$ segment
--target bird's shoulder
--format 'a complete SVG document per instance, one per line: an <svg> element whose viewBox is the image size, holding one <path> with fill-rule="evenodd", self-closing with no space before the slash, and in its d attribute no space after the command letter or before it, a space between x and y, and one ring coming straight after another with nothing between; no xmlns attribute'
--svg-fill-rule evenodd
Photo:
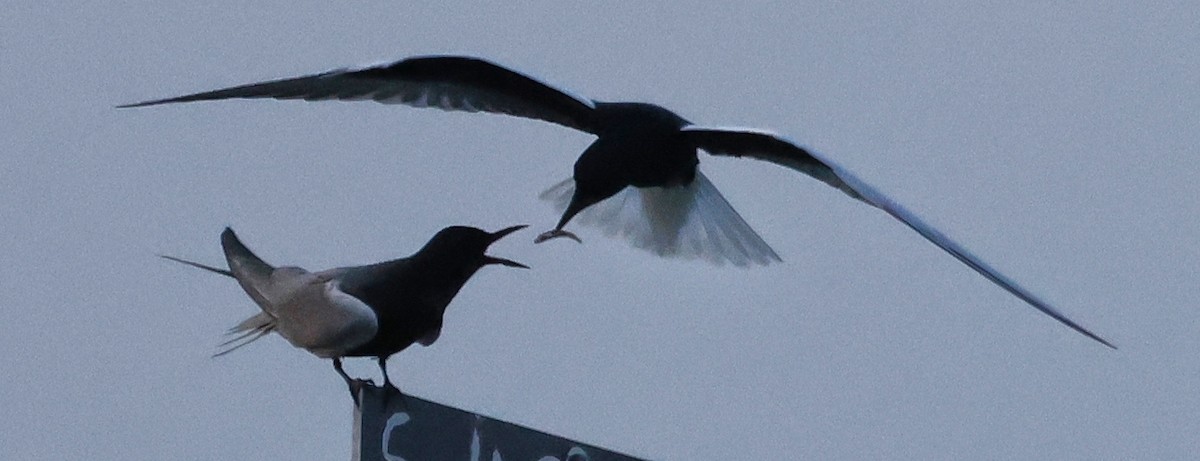
<svg viewBox="0 0 1200 461"><path fill-rule="evenodd" d="M348 293L355 293L369 290L382 285L393 285L413 276L414 268L410 258L402 258L366 265L341 267L325 270L316 275L332 280L336 280L342 290Z"/></svg>

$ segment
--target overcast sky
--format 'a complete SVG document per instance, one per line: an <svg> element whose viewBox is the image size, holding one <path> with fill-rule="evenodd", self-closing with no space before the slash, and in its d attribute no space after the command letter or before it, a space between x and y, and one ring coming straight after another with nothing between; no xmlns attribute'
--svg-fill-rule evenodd
<svg viewBox="0 0 1200 461"><path fill-rule="evenodd" d="M478 273L450 306L440 341L393 356L390 376L412 394L640 456L664 459L1180 459L1200 453L1200 185L1200 8L1191 3L1033 2L1019 6L969 6L961 2L697 2L645 7L642 2L435 2L158 1L49 3L17 0L0 15L0 281L0 446L10 459L343 459L350 454L352 407L343 382L325 362L272 336L218 360L210 357L224 330L257 310L235 282L156 258L156 252L222 265L218 234L228 224L267 261L317 269L408 256L444 225L533 226L494 246L492 253L532 265L531 272L491 266ZM536 194L565 177L592 137L539 121L365 103L234 101L116 110L118 104L433 52L483 56L595 99L654 101L698 123L769 128L822 152L891 195L1078 322L1121 347L1111 351L1042 315L945 254L893 219L809 178L767 163L701 156L703 170L785 262L750 270L660 259L576 225L584 245L562 239L535 246L531 240L559 218ZM378 376L372 361L348 363L352 374Z"/></svg>

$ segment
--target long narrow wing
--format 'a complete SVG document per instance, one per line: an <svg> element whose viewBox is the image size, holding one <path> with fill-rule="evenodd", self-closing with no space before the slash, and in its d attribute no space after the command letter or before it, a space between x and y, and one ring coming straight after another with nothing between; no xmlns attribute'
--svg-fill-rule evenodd
<svg viewBox="0 0 1200 461"><path fill-rule="evenodd" d="M237 86L182 96L117 106L123 108L185 102L241 98L258 98L318 100L373 100L380 103L439 108L447 111L490 112L541 120L592 133L593 101L543 83L531 77L479 58L458 56L422 56L404 59L393 63L359 68L344 68L311 75Z"/></svg>
<svg viewBox="0 0 1200 461"><path fill-rule="evenodd" d="M274 301L272 299L272 283L271 276L276 269L262 260L242 244L232 229L226 228L221 235L221 242L231 273L249 296L267 313L275 315Z"/></svg>
<svg viewBox="0 0 1200 461"><path fill-rule="evenodd" d="M884 211L914 230L929 241L950 254L986 278L1040 311L1082 334L1111 348L1115 346L1071 320L1047 303L1005 276L962 246L924 221L916 215L838 165L775 134L754 130L695 127L687 127L682 130L693 145L712 154L739 157L743 156L767 161L788 167L804 173L830 185L857 199Z"/></svg>
<svg viewBox="0 0 1200 461"><path fill-rule="evenodd" d="M234 232L227 228L222 234L222 243L232 274L247 293L262 308L263 313L250 318L231 329L230 334L242 334L221 345L225 347L243 340L245 344L271 332L279 333L294 346L305 349L322 358L336 357L370 340L378 330L378 321L375 313L366 303L339 290L337 276L342 270L335 270L313 273L294 266L273 267L260 259L241 243ZM241 346L237 345L227 349L224 353Z"/></svg>
<svg viewBox="0 0 1200 461"><path fill-rule="evenodd" d="M179 258L167 255L161 255L160 253L159 257L186 265L229 277L235 278L232 272L226 270Z"/></svg>

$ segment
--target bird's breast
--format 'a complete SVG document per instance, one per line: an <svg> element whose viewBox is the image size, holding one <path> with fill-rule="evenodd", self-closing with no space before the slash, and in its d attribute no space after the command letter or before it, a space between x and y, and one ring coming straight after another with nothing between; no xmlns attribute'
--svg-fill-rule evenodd
<svg viewBox="0 0 1200 461"><path fill-rule="evenodd" d="M637 187L665 187L690 184L694 178L698 160L696 149L685 143L676 130L632 129L600 138L582 154L575 167L575 178L578 183L618 183L622 186L631 185Z"/></svg>

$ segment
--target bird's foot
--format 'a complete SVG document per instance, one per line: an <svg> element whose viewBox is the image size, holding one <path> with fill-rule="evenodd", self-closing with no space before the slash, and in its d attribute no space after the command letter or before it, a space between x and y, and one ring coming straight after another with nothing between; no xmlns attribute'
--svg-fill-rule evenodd
<svg viewBox="0 0 1200 461"><path fill-rule="evenodd" d="M582 244L582 240L577 236L574 233L560 229L556 229L547 231L537 236L534 241L535 244L544 242L555 238L564 237L568 238Z"/></svg>
<svg viewBox="0 0 1200 461"><path fill-rule="evenodd" d="M400 398L401 407L402 411L407 409L405 395L398 387L386 380L382 388L383 393L382 398L382 409L386 412L392 395L394 394Z"/></svg>

